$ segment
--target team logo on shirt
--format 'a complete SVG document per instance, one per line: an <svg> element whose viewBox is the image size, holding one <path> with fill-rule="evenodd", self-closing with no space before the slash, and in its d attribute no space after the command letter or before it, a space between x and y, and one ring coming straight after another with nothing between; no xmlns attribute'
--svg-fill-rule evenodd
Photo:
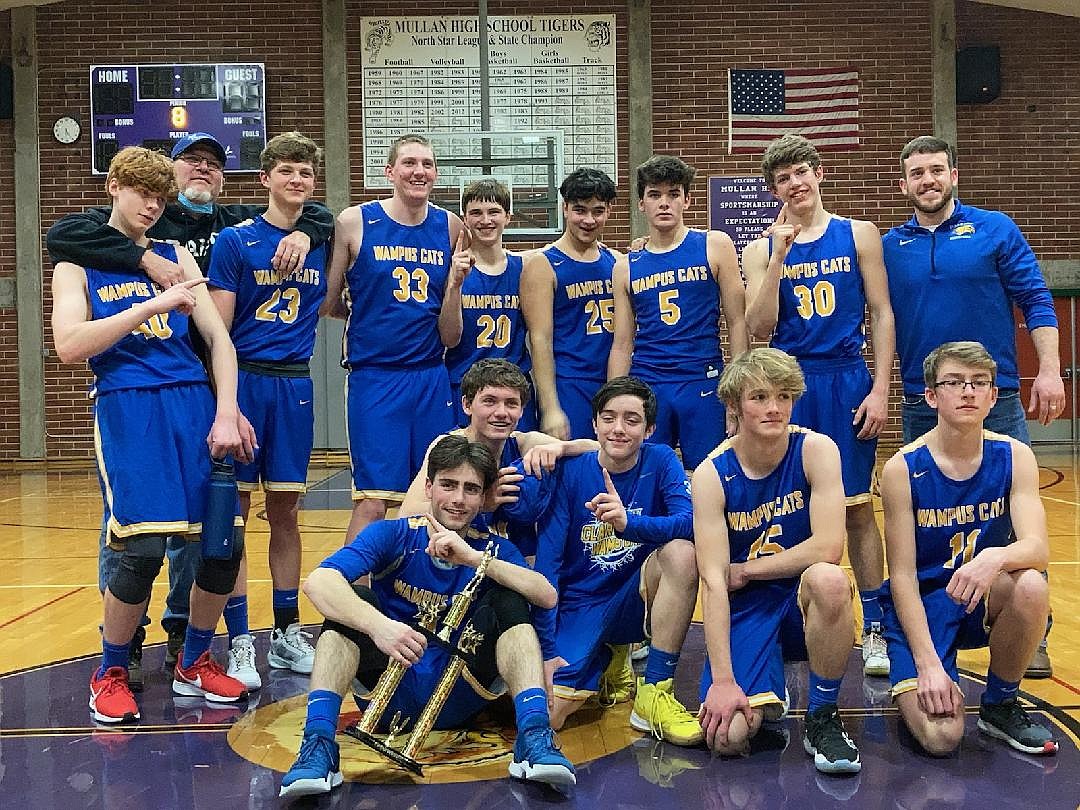
<svg viewBox="0 0 1080 810"><path fill-rule="evenodd" d="M975 234L976 230L973 224L964 222L957 225L951 230L951 239L969 237Z"/></svg>
<svg viewBox="0 0 1080 810"><path fill-rule="evenodd" d="M614 571L625 565L632 564L640 544L625 540L615 534L614 527L604 522L595 520L582 526L581 539L593 567L606 571ZM628 514L642 514L640 508L626 510Z"/></svg>

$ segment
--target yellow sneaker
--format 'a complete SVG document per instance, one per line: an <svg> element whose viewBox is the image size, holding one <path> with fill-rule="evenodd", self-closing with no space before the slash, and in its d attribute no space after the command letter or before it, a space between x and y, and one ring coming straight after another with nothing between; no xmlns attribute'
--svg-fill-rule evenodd
<svg viewBox="0 0 1080 810"><path fill-rule="evenodd" d="M673 695L673 679L668 679L656 684L647 684L641 677L637 681L637 692L630 720L631 725L634 729L654 734L657 738L679 745L690 746L702 743L705 737L698 721Z"/></svg>
<svg viewBox="0 0 1080 810"><path fill-rule="evenodd" d="M630 645L608 645L612 651L612 658L600 681L597 699L601 706L608 707L630 700L634 696L635 684L635 675L631 665L630 652Z"/></svg>

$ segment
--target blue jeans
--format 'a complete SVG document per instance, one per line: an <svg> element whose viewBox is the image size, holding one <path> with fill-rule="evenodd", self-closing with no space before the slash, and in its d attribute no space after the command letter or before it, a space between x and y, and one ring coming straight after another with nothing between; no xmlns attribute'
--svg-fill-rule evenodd
<svg viewBox="0 0 1080 810"><path fill-rule="evenodd" d="M1026 423L1024 409L1017 389L1000 389L997 401L985 420L984 427L989 430L1009 436L1030 445L1030 437ZM927 404L923 395L914 396L904 395L902 403L902 421L903 441L907 445L937 425L937 412Z"/></svg>
<svg viewBox="0 0 1080 810"><path fill-rule="evenodd" d="M188 621L190 592L200 558L200 547L198 542L190 542L183 536L168 536L166 543L166 554L168 561L169 588L161 624L165 631L185 629ZM98 578L99 590L103 593L119 563L122 553L110 548L107 543L107 528L103 518L99 542L99 557ZM151 621L144 614L142 625L147 626Z"/></svg>

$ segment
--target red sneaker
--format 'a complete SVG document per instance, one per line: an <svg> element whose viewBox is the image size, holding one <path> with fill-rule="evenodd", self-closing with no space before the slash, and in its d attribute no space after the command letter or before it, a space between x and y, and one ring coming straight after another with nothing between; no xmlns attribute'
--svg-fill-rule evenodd
<svg viewBox="0 0 1080 810"><path fill-rule="evenodd" d="M90 696L89 705L93 718L98 722L110 724L132 722L140 719L139 710L128 684L128 673L124 668L116 666L107 669L99 679L97 670L93 671L90 681Z"/></svg>
<svg viewBox="0 0 1080 810"><path fill-rule="evenodd" d="M182 669L183 653L181 649L174 673L173 692L178 695L202 697L209 701L215 702L230 703L247 697L247 689L240 681L227 675L224 669L210 657L209 651L204 652L188 669Z"/></svg>

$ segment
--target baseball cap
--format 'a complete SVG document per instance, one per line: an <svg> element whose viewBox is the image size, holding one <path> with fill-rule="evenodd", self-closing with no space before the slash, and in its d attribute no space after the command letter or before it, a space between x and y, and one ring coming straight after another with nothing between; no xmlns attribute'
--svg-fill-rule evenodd
<svg viewBox="0 0 1080 810"><path fill-rule="evenodd" d="M176 142L171 152L171 158L175 159L185 152L197 145L203 145L216 155L224 167L227 158L226 151L222 144L211 134L203 132L195 132L187 135Z"/></svg>

